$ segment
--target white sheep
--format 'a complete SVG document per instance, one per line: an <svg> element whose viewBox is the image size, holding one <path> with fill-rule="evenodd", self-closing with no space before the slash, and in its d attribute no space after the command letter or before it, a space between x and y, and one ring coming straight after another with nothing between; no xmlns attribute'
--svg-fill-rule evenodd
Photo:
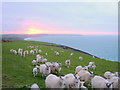
<svg viewBox="0 0 120 90"><path fill-rule="evenodd" d="M95 77L91 80L92 88L112 88L112 84L114 83L112 83L100 76L93 76Z"/></svg>
<svg viewBox="0 0 120 90"><path fill-rule="evenodd" d="M55 71L56 65L55 64L50 62L46 62L45 64L50 67L51 72L54 73Z"/></svg>
<svg viewBox="0 0 120 90"><path fill-rule="evenodd" d="M51 64L50 68L52 73L55 73L56 69L55 71L56 68L56 64L55 63L51 63Z"/></svg>
<svg viewBox="0 0 120 90"><path fill-rule="evenodd" d="M33 65L36 65L37 63L36 59L35 61L34 59L32 62Z"/></svg>
<svg viewBox="0 0 120 90"><path fill-rule="evenodd" d="M25 50L23 53L24 57L28 54L28 50Z"/></svg>
<svg viewBox="0 0 120 90"><path fill-rule="evenodd" d="M73 53L70 54L71 56L75 54Z"/></svg>
<svg viewBox="0 0 120 90"><path fill-rule="evenodd" d="M52 67L52 63L50 62L46 62L45 64L50 67L51 65Z"/></svg>
<svg viewBox="0 0 120 90"><path fill-rule="evenodd" d="M80 61L84 60L83 59L83 57L79 57Z"/></svg>
<svg viewBox="0 0 120 90"><path fill-rule="evenodd" d="M68 74L64 76L65 80L67 84L67 88L79 88L80 86L80 81L78 77L72 74Z"/></svg>
<svg viewBox="0 0 120 90"><path fill-rule="evenodd" d="M37 48L33 50L36 51L34 52L38 53L38 49Z"/></svg>
<svg viewBox="0 0 120 90"><path fill-rule="evenodd" d="M36 58L42 55L39 54L35 56L37 57Z"/></svg>
<svg viewBox="0 0 120 90"><path fill-rule="evenodd" d="M83 90L88 90L88 88L84 86L84 83L86 82L80 82L80 89Z"/></svg>
<svg viewBox="0 0 120 90"><path fill-rule="evenodd" d="M49 74L46 78L45 82L46 88L66 88L66 83L64 79L64 77L59 77L55 75L51 74Z"/></svg>
<svg viewBox="0 0 120 90"><path fill-rule="evenodd" d="M76 75L80 70L83 70L83 67L81 66L77 66L75 70Z"/></svg>
<svg viewBox="0 0 120 90"><path fill-rule="evenodd" d="M88 65L88 68L95 70L96 69L96 65Z"/></svg>
<svg viewBox="0 0 120 90"><path fill-rule="evenodd" d="M60 55L59 52L56 52L55 54L56 56Z"/></svg>
<svg viewBox="0 0 120 90"><path fill-rule="evenodd" d="M58 72L62 71L61 70L61 68L62 64L60 63L54 63L55 67L55 71Z"/></svg>
<svg viewBox="0 0 120 90"><path fill-rule="evenodd" d="M47 59L45 57L43 60L42 58L42 63L47 62Z"/></svg>
<svg viewBox="0 0 120 90"><path fill-rule="evenodd" d="M42 73L42 76L45 76L51 73L50 67L45 64L41 64L39 70L40 68L40 73Z"/></svg>
<svg viewBox="0 0 120 90"><path fill-rule="evenodd" d="M89 67L88 66L84 66L83 69L84 70L88 70Z"/></svg>
<svg viewBox="0 0 120 90"><path fill-rule="evenodd" d="M38 72L39 68L36 67L32 69L34 70L32 71L35 78Z"/></svg>
<svg viewBox="0 0 120 90"><path fill-rule="evenodd" d="M47 56L48 54L46 51L45 55Z"/></svg>
<svg viewBox="0 0 120 90"><path fill-rule="evenodd" d="M17 51L15 50L13 50L13 52L16 56L17 55Z"/></svg>
<svg viewBox="0 0 120 90"><path fill-rule="evenodd" d="M71 61L70 60L66 60L65 63L65 64L67 67L68 69L71 63Z"/></svg>
<svg viewBox="0 0 120 90"><path fill-rule="evenodd" d="M13 49L10 49L10 52L13 53Z"/></svg>
<svg viewBox="0 0 120 90"><path fill-rule="evenodd" d="M30 50L30 54L34 54L34 50Z"/></svg>
<svg viewBox="0 0 120 90"><path fill-rule="evenodd" d="M39 53L42 53L42 50L38 50Z"/></svg>
<svg viewBox="0 0 120 90"><path fill-rule="evenodd" d="M117 77L119 77L119 73L118 72L114 72L114 75Z"/></svg>
<svg viewBox="0 0 120 90"><path fill-rule="evenodd" d="M18 52L22 52L23 51L20 47L18 50Z"/></svg>
<svg viewBox="0 0 120 90"><path fill-rule="evenodd" d="M82 80L86 82L90 83L93 76L93 72L91 72L84 70L82 70L78 72L76 76L82 77L79 79Z"/></svg>
<svg viewBox="0 0 120 90"><path fill-rule="evenodd" d="M89 62L90 67L91 66L95 65L95 63L93 62Z"/></svg>
<svg viewBox="0 0 120 90"><path fill-rule="evenodd" d="M32 85L31 86L31 90L40 90L39 86L35 83Z"/></svg>
<svg viewBox="0 0 120 90"><path fill-rule="evenodd" d="M41 63L43 59L43 58L44 57L40 56L36 58L36 61L39 63Z"/></svg>
<svg viewBox="0 0 120 90"><path fill-rule="evenodd" d="M119 88L120 87L120 83L118 82L120 82L120 78L118 77L113 77L108 81L113 82L113 86L112 84L113 88Z"/></svg>
<svg viewBox="0 0 120 90"><path fill-rule="evenodd" d="M19 52L19 55L22 56L22 52Z"/></svg>
<svg viewBox="0 0 120 90"><path fill-rule="evenodd" d="M108 71L104 73L104 77L108 79L110 79L112 74L114 74Z"/></svg>
<svg viewBox="0 0 120 90"><path fill-rule="evenodd" d="M22 51L23 51L20 47L18 50L18 55L22 56Z"/></svg>

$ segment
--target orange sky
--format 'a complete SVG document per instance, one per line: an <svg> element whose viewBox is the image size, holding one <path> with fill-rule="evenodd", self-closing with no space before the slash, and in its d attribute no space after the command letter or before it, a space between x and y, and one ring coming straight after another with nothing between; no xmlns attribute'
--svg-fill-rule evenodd
<svg viewBox="0 0 120 90"><path fill-rule="evenodd" d="M8 32L3 32L3 34L71 34L82 35L80 34L85 35L116 35L119 33L113 32L80 32L79 30L79 32L75 30L76 31L68 31L70 32L63 30L42 30L35 28L30 28L27 30L23 30L25 31L21 30L14 31Z"/></svg>

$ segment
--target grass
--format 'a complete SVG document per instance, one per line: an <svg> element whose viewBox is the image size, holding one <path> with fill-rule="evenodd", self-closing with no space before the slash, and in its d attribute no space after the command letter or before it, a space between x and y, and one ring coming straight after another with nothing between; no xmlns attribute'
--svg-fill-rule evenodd
<svg viewBox="0 0 120 90"><path fill-rule="evenodd" d="M109 71L113 72L117 72L118 70L118 62L107 61L107 60L97 58L93 58L90 56L83 53L74 51L70 49L64 49L60 47L50 46L46 46L49 45L57 45L55 44L47 43L43 42L31 41L15 41L15 40L11 42L6 42L2 43L2 79L2 87L5 88L19 88L28 87L32 85L33 83L37 83L38 84L40 88L45 88L45 78L42 77L40 73L39 73L37 77L34 78L32 72L32 70L34 67L31 62L35 58L37 54L31 55L27 55L26 57L22 57L18 55L15 55L9 52L10 49L17 49L21 48L25 50L32 50L26 47L30 45L36 46L40 46L38 48L42 50L43 52L40 54L42 55L46 58L47 58L49 62L59 62L63 64L62 69L59 75L64 75L70 73L75 73L75 67L79 65L85 66L86 64L87 66L90 61L94 61L97 67L96 70L90 70L96 73L94 74L97 75L103 76L104 72ZM71 61L71 65L69 69L65 67L64 63L66 59L70 59ZM56 51L60 52L60 55L61 56L56 56L54 53L54 51ZM81 61L77 58L80 56L81 56L85 59L82 61ZM70 56L71 51L72 52L75 54L72 56ZM48 55L46 56L45 54L47 51ZM54 50L51 50L51 48L54 48ZM65 52L61 52L62 50Z"/></svg>

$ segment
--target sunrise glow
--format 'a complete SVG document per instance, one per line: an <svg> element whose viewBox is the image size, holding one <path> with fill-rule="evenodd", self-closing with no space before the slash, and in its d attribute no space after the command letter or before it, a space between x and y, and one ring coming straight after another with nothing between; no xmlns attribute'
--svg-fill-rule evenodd
<svg viewBox="0 0 120 90"><path fill-rule="evenodd" d="M45 31L34 28L29 28L26 34L43 34L44 32Z"/></svg>

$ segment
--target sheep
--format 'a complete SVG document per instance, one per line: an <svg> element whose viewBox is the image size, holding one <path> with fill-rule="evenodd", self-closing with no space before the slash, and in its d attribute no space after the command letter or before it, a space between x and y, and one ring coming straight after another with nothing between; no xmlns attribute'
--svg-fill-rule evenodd
<svg viewBox="0 0 120 90"><path fill-rule="evenodd" d="M50 68L52 73L53 73L57 70L55 70L56 68L56 64L55 63L51 63L51 64Z"/></svg>
<svg viewBox="0 0 120 90"><path fill-rule="evenodd" d="M111 75L112 75L114 74L108 71L104 73L104 77L108 79L112 78L111 77Z"/></svg>
<svg viewBox="0 0 120 90"><path fill-rule="evenodd" d="M112 84L114 83L107 81L107 80L100 76L93 76L95 77L91 80L92 88L112 88Z"/></svg>
<svg viewBox="0 0 120 90"><path fill-rule="evenodd" d="M37 63L36 59L35 61L34 59L32 62L33 65L36 65Z"/></svg>
<svg viewBox="0 0 120 90"><path fill-rule="evenodd" d="M66 88L66 83L64 79L64 77L59 77L55 75L51 74L50 74L46 77L45 82L46 88Z"/></svg>
<svg viewBox="0 0 120 90"><path fill-rule="evenodd" d="M34 54L34 50L30 50L30 54Z"/></svg>
<svg viewBox="0 0 120 90"><path fill-rule="evenodd" d="M70 73L70 74L65 75L64 77L67 84L67 88L79 88L80 86L80 81L78 77Z"/></svg>
<svg viewBox="0 0 120 90"><path fill-rule="evenodd" d="M113 74L117 77L119 77L119 73L117 72L116 72Z"/></svg>
<svg viewBox="0 0 120 90"><path fill-rule="evenodd" d="M57 56L60 55L59 52L55 52L56 57Z"/></svg>
<svg viewBox="0 0 120 90"><path fill-rule="evenodd" d="M93 62L89 62L89 66L92 66L96 64Z"/></svg>
<svg viewBox="0 0 120 90"><path fill-rule="evenodd" d="M37 48L33 50L36 51L34 52L38 53L38 49Z"/></svg>
<svg viewBox="0 0 120 90"><path fill-rule="evenodd" d="M36 58L42 55L39 54L35 56L37 57Z"/></svg>
<svg viewBox="0 0 120 90"><path fill-rule="evenodd" d="M73 53L70 54L71 56L75 54Z"/></svg>
<svg viewBox="0 0 120 90"><path fill-rule="evenodd" d="M51 72L55 72L56 70L55 69L56 67L54 63L46 62L45 64L50 67ZM59 69L59 71L60 71L60 70Z"/></svg>
<svg viewBox="0 0 120 90"><path fill-rule="evenodd" d="M71 61L70 60L66 60L65 63L65 64L67 67L68 69L71 63Z"/></svg>
<svg viewBox="0 0 120 90"><path fill-rule="evenodd" d="M95 70L96 69L96 65L88 65L88 68Z"/></svg>
<svg viewBox="0 0 120 90"><path fill-rule="evenodd" d="M24 57L28 54L28 50L25 50L23 53Z"/></svg>
<svg viewBox="0 0 120 90"><path fill-rule="evenodd" d="M37 74L39 69L40 68L36 67L32 69L34 70L32 71L35 78Z"/></svg>
<svg viewBox="0 0 120 90"><path fill-rule="evenodd" d="M13 52L16 56L17 55L17 51L15 50L13 50Z"/></svg>
<svg viewBox="0 0 120 90"><path fill-rule="evenodd" d="M22 56L22 51L23 51L20 47L18 50L18 55Z"/></svg>
<svg viewBox="0 0 120 90"><path fill-rule="evenodd" d="M47 62L47 61L46 57L45 59L42 59L42 63Z"/></svg>
<svg viewBox="0 0 120 90"><path fill-rule="evenodd" d="M94 58L95 58L95 56L91 56Z"/></svg>
<svg viewBox="0 0 120 90"><path fill-rule="evenodd" d="M76 75L80 70L83 70L82 66L77 66L75 70Z"/></svg>
<svg viewBox="0 0 120 90"><path fill-rule="evenodd" d="M42 50L38 50L39 53L42 53Z"/></svg>
<svg viewBox="0 0 120 90"><path fill-rule="evenodd" d="M21 56L22 56L22 52L17 53Z"/></svg>
<svg viewBox="0 0 120 90"><path fill-rule="evenodd" d="M60 63L54 63L55 65L55 70L56 72L60 72L61 71L61 67L63 65Z"/></svg>
<svg viewBox="0 0 120 90"><path fill-rule="evenodd" d="M34 48L34 46L27 46L27 48Z"/></svg>
<svg viewBox="0 0 120 90"><path fill-rule="evenodd" d="M39 70L40 68L40 73L42 73L42 76L45 76L51 73L50 67L45 64L41 64Z"/></svg>
<svg viewBox="0 0 120 90"><path fill-rule="evenodd" d="M56 62L51 63L51 67L50 65L51 71L53 73L62 71L61 70L61 66L58 66L60 65Z"/></svg>
<svg viewBox="0 0 120 90"><path fill-rule="evenodd" d="M22 52L23 51L20 47L18 50L18 52Z"/></svg>
<svg viewBox="0 0 120 90"><path fill-rule="evenodd" d="M10 49L10 52L13 53L13 49Z"/></svg>
<svg viewBox="0 0 120 90"><path fill-rule="evenodd" d="M79 57L80 61L84 60L83 59L83 57Z"/></svg>
<svg viewBox="0 0 120 90"><path fill-rule="evenodd" d="M50 62L46 62L45 64L50 67L51 65L52 67L52 63Z"/></svg>
<svg viewBox="0 0 120 90"><path fill-rule="evenodd" d="M43 59L43 56L40 56L36 58L36 61L39 63L41 63Z"/></svg>
<svg viewBox="0 0 120 90"><path fill-rule="evenodd" d="M31 90L40 90L39 86L35 83L32 85L31 86Z"/></svg>
<svg viewBox="0 0 120 90"><path fill-rule="evenodd" d="M48 54L49 53L45 53L46 57Z"/></svg>
<svg viewBox="0 0 120 90"><path fill-rule="evenodd" d="M90 83L93 76L94 75L93 72L91 72L84 70L82 70L78 72L76 76L77 76L81 77L80 80Z"/></svg>
<svg viewBox="0 0 120 90"><path fill-rule="evenodd" d="M118 82L120 82L120 78L118 77L113 77L108 81L112 82L113 82L113 83L112 87L115 88L119 88L120 87L120 83Z"/></svg>
<svg viewBox="0 0 120 90"><path fill-rule="evenodd" d="M89 67L88 66L84 66L83 69L84 70L88 70Z"/></svg>
<svg viewBox="0 0 120 90"><path fill-rule="evenodd" d="M80 89L83 90L88 90L88 88L84 86L84 83L86 82L80 82Z"/></svg>

